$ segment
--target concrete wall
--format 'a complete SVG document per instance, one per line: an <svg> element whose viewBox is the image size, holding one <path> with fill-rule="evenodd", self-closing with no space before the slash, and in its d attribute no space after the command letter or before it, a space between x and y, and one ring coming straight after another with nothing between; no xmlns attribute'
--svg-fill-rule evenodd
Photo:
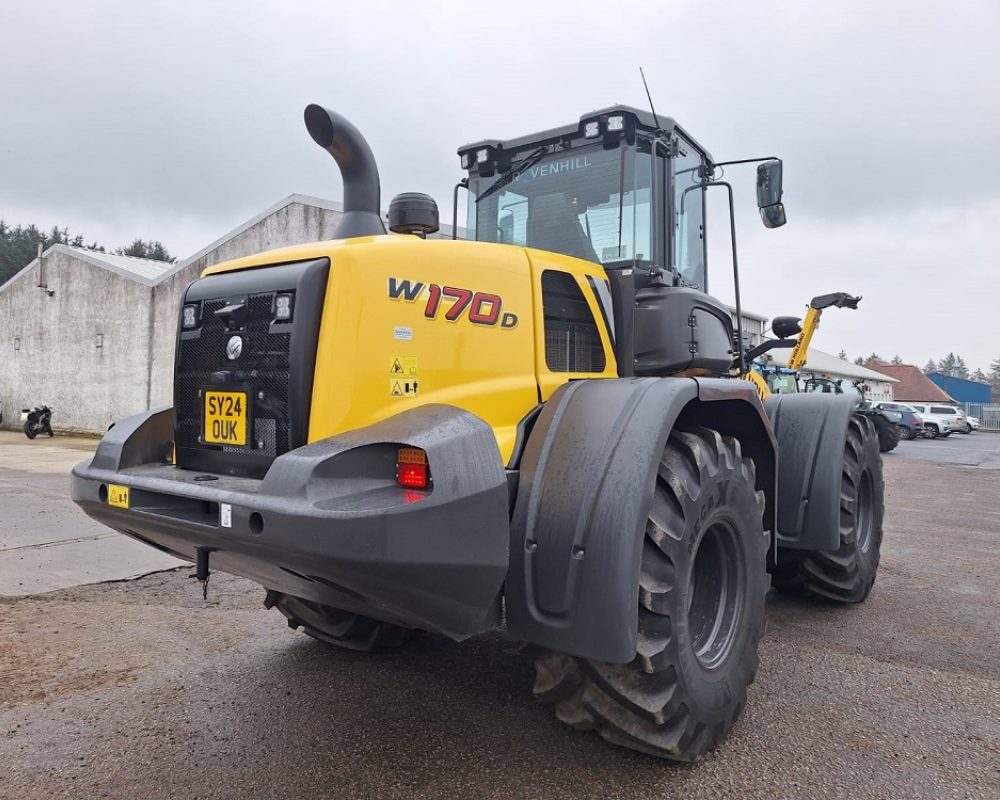
<svg viewBox="0 0 1000 800"><path fill-rule="evenodd" d="M112 422L147 407L149 379L151 288L63 253L52 253L22 272L0 294L0 398L4 406L4 426L19 425L20 408L46 403L54 408L53 425L59 428L102 431ZM55 294L51 296L37 286L41 280ZM103 346L96 347L96 335L103 334Z"/></svg>

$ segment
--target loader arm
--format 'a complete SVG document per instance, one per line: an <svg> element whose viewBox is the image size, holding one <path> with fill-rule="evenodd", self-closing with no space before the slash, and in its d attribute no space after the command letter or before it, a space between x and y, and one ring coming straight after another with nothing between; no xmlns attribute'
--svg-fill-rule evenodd
<svg viewBox="0 0 1000 800"><path fill-rule="evenodd" d="M814 332L818 328L823 309L833 306L840 308L845 307L855 309L862 298L853 296L840 292L815 297L811 300L795 345L789 357L787 368L798 371L806 364L808 351Z"/></svg>

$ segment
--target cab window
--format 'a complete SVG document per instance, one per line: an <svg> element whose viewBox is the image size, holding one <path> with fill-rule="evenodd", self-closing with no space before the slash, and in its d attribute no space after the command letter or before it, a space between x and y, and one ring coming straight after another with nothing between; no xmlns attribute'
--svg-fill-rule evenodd
<svg viewBox="0 0 1000 800"><path fill-rule="evenodd" d="M606 364L606 358L598 327L585 298L576 281L570 274L556 270L545 270L541 276L546 365L551 372L604 372Z"/></svg>
<svg viewBox="0 0 1000 800"><path fill-rule="evenodd" d="M677 139L678 149L673 161L673 235L674 267L683 285L695 287L707 292L705 232L705 185L700 169L704 163L702 153L680 135Z"/></svg>

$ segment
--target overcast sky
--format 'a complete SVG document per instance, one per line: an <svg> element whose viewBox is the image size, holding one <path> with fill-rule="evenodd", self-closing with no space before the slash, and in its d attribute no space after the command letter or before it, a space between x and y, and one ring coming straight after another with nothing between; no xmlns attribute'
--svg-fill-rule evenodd
<svg viewBox="0 0 1000 800"><path fill-rule="evenodd" d="M776 154L784 158L788 226L765 231L756 215L752 166L728 173L736 185L743 305L769 316L800 312L812 295L842 290L865 296L859 311L829 311L814 344L832 353L899 355L918 365L953 350L984 371L1000 351L1000 1L864 2L665 0L658 2L374 2L58 2L0 0L4 42L0 52L0 216L9 223L59 224L113 247L137 237L161 239L176 256L185 257L295 191L340 200L341 186L334 163L305 134L301 109L313 101L341 111L366 134L380 164L384 206L397 191L429 191L450 218L451 188L460 176L456 147L486 137L506 138L577 120L584 112L618 102L646 105L637 66L645 67L658 113L675 117L720 160ZM712 292L731 302L732 285L721 193L711 217L710 278Z"/></svg>

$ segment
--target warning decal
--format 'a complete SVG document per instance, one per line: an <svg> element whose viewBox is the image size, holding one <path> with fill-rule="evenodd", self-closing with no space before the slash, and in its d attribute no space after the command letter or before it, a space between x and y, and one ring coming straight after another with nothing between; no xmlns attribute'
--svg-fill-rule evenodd
<svg viewBox="0 0 1000 800"><path fill-rule="evenodd" d="M389 378L389 396L398 397L405 397L416 396L418 393L418 381L414 378L409 378L402 377L398 378Z"/></svg>
<svg viewBox="0 0 1000 800"><path fill-rule="evenodd" d="M393 355L390 360L389 373L392 375L415 377L418 375L418 366L417 357Z"/></svg>

